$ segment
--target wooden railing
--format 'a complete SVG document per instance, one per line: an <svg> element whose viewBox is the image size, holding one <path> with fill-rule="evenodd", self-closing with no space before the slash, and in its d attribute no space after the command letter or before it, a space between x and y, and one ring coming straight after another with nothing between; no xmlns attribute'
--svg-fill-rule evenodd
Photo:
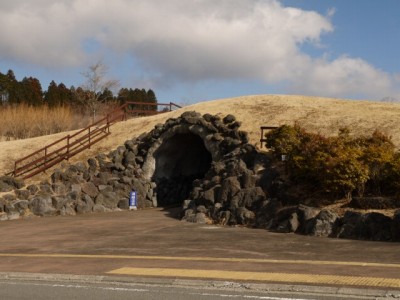
<svg viewBox="0 0 400 300"><path fill-rule="evenodd" d="M128 115L152 115L171 111L175 108L180 108L182 107L172 102L168 103L153 103L133 102L126 102L126 103L122 105L119 109L125 110ZM158 109L158 107L163 107L163 108L160 112Z"/></svg>
<svg viewBox="0 0 400 300"><path fill-rule="evenodd" d="M261 139L260 137L261 148L263 147L263 143L265 143L267 141L265 137L265 131L270 130L272 130L277 128L279 127L273 126L262 126L261 128L260 126L261 132Z"/></svg>
<svg viewBox="0 0 400 300"><path fill-rule="evenodd" d="M152 115L165 112L170 111L174 108L180 108L180 106L171 102L167 104L161 103L127 102L108 114L103 118L75 133L64 137L22 158L15 161L14 166L14 170L6 175L27 179L42 172L64 160L67 160L71 157L89 148L94 144L107 137L110 133L110 126L119 121L126 120L128 115ZM158 106L164 107L163 111L157 111ZM155 106L156 110L148 110Z"/></svg>

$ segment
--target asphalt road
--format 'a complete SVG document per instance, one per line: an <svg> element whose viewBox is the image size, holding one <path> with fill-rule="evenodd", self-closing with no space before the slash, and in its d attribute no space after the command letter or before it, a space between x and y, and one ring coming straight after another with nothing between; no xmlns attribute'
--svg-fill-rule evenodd
<svg viewBox="0 0 400 300"><path fill-rule="evenodd" d="M227 227L181 222L174 218L176 210L149 209L141 211L89 214L66 217L30 218L0 223L1 242L0 247L0 278L6 279L8 275L19 271L25 274L43 274L38 277L54 276L58 274L81 276L84 281L85 276L106 276L117 279L130 278L135 281L159 278L166 280L184 279L189 280L210 280L291 285L307 285L339 289L356 288L362 292L368 290L394 291L400 298L400 244L323 238L269 232L265 230L236 227Z"/></svg>
<svg viewBox="0 0 400 300"><path fill-rule="evenodd" d="M38 299L45 300L68 300L72 299L81 300L137 299L144 300L218 300L223 299L286 300L296 300L323 299L327 300L348 299L386 299L385 297L381 297L377 294L337 295L324 294L323 292L316 293L311 290L307 292L287 292L260 291L248 290L244 288L215 288L211 289L203 286L189 287L161 285L141 284L101 283L72 283L68 281L59 281L55 282L51 281L0 281L1 299L14 300L34 300Z"/></svg>

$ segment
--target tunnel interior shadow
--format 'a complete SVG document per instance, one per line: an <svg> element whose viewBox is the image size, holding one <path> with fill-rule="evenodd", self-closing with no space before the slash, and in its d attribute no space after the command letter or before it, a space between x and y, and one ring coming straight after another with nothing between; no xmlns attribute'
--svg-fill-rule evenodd
<svg viewBox="0 0 400 300"><path fill-rule="evenodd" d="M198 135L191 133L181 133L166 139L154 153L155 163L155 170L152 179L157 185L155 191L157 195L157 202L159 207L163 207L166 210L171 210L171 217L177 214L174 207L181 207L183 201L188 198L191 190L193 181L197 179L202 179L210 168L212 160L212 156L205 146L203 141Z"/></svg>

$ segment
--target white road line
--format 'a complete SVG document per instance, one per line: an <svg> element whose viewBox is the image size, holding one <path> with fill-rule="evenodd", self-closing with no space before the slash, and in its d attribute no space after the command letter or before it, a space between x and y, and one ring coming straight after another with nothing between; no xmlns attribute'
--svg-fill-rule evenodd
<svg viewBox="0 0 400 300"><path fill-rule="evenodd" d="M177 292L157 289L144 289L134 288L112 287L105 287L96 285L62 284L41 283L23 282L8 282L0 281L0 284L15 285L38 286L46 287L63 288L86 289L96 289L108 291L113 291L132 292L168 294L172 294ZM189 292L187 293L183 292L179 292L179 294L185 294L197 296L215 297L228 298L238 298L262 300L314 300L312 299L292 298L288 298L251 295L230 294L216 293L197 293ZM175 287L168 287L168 289L172 289Z"/></svg>
<svg viewBox="0 0 400 300"><path fill-rule="evenodd" d="M245 295L233 294L229 294L209 293L190 293L191 295L195 295L208 296L215 297L234 298L240 298L251 299L270 300L314 300L312 299L290 298L273 297L265 296Z"/></svg>

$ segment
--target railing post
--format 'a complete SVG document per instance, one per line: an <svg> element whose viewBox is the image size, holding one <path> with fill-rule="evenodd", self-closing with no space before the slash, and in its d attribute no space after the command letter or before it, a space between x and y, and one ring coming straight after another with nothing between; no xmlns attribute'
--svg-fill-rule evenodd
<svg viewBox="0 0 400 300"><path fill-rule="evenodd" d="M169 107L169 111L172 111L172 102L170 102Z"/></svg>
<svg viewBox="0 0 400 300"><path fill-rule="evenodd" d="M45 147L44 150L44 167L46 170L47 166L46 168L47 162L47 147Z"/></svg>
<svg viewBox="0 0 400 300"><path fill-rule="evenodd" d="M67 161L69 161L70 146L70 135L68 135L67 138Z"/></svg>
<svg viewBox="0 0 400 300"><path fill-rule="evenodd" d="M261 138L260 136L261 149L263 146L263 127L261 127Z"/></svg>
<svg viewBox="0 0 400 300"><path fill-rule="evenodd" d="M88 128L88 136L89 144L88 148L90 149L91 143L91 129L90 131L91 127L90 125Z"/></svg>
<svg viewBox="0 0 400 300"><path fill-rule="evenodd" d="M15 161L14 166L14 177L17 177L17 170L16 172L17 168L17 161Z"/></svg>

